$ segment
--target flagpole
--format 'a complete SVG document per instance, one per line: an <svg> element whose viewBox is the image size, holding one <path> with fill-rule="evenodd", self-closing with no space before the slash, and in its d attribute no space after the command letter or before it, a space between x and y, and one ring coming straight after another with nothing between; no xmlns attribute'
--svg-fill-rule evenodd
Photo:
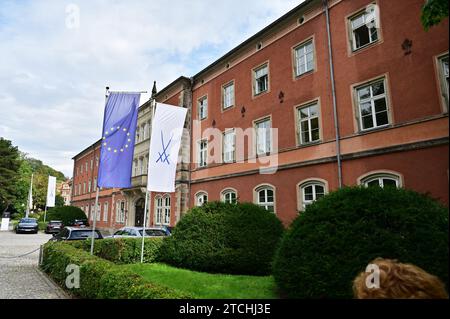
<svg viewBox="0 0 450 319"><path fill-rule="evenodd" d="M146 189L145 196L145 208L144 213L143 230L142 234L141 253L141 263L145 262L144 261L144 249L145 235L147 219L147 212L149 204L149 193L148 189ZM151 197L150 200L151 202Z"/></svg>
<svg viewBox="0 0 450 319"><path fill-rule="evenodd" d="M147 187L146 189L145 200L145 204L143 232L142 238L141 253L141 263L145 262L144 261L144 246L145 240L144 242L147 217L147 210L151 211L152 207L151 204L152 200L151 191L150 193ZM152 117L152 123L154 118L156 106L156 102L154 99L154 105ZM149 156L149 161L150 159L150 154ZM148 173L147 171L147 175L148 177ZM147 179L147 183L148 185L148 181Z"/></svg>
<svg viewBox="0 0 450 319"><path fill-rule="evenodd" d="M94 249L94 244L95 234L96 224L98 209L98 202L99 192L99 188L97 185L96 197L94 210L93 223L92 234L91 239L91 243L90 254L93 255Z"/></svg>
<svg viewBox="0 0 450 319"><path fill-rule="evenodd" d="M46 217L47 209L47 205L45 205L44 218L44 224L46 221Z"/></svg>
<svg viewBox="0 0 450 319"><path fill-rule="evenodd" d="M99 193L100 189L98 185L98 179L97 177L96 194L95 204L94 211L93 221L92 234L91 243L90 254L93 255L94 251L95 232L96 228L96 224L98 209L98 201ZM109 94L109 87L106 87L105 94L105 105L106 105L108 100ZM94 150L94 155L95 153L95 148Z"/></svg>

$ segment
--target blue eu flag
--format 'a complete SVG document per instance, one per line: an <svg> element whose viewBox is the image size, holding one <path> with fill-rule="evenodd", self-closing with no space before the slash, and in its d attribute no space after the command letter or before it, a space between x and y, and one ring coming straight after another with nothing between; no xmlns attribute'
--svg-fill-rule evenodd
<svg viewBox="0 0 450 319"><path fill-rule="evenodd" d="M135 135L140 97L140 93L111 93L108 98L106 105L104 114L101 150L98 177L98 187L109 188L127 188L131 187L131 178Z"/></svg>

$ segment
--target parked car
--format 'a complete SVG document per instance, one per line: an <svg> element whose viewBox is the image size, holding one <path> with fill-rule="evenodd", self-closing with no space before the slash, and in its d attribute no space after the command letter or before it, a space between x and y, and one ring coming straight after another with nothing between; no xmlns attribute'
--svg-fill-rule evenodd
<svg viewBox="0 0 450 319"><path fill-rule="evenodd" d="M58 234L54 234L52 238L48 241L67 241L84 240L90 238L92 238L92 229L86 228L68 227L64 227ZM103 237L99 230L95 230L94 235L95 233L95 239L103 239Z"/></svg>
<svg viewBox="0 0 450 319"><path fill-rule="evenodd" d="M88 220L84 219L75 219L73 223L72 224L73 227L81 227L79 228L89 227L89 223Z"/></svg>
<svg viewBox="0 0 450 319"><path fill-rule="evenodd" d="M143 229L143 227L124 227L114 233L111 237L114 238L133 238L142 237ZM151 227L145 229L145 237L165 237L171 235L165 229L157 227Z"/></svg>
<svg viewBox="0 0 450 319"><path fill-rule="evenodd" d="M45 233L49 234L52 233L59 233L64 226L63 225L62 221L49 221L46 227Z"/></svg>
<svg viewBox="0 0 450 319"><path fill-rule="evenodd" d="M37 219L33 218L22 218L17 225L15 230L17 234L22 233L32 233L37 234L39 229Z"/></svg>

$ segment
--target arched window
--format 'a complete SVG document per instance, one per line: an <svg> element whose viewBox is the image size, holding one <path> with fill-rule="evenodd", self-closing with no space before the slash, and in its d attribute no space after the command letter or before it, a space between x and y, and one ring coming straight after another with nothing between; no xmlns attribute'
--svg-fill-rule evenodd
<svg viewBox="0 0 450 319"><path fill-rule="evenodd" d="M164 209L164 223L162 224L169 226L170 224L171 206L171 200L170 196L167 195L163 200L164 200Z"/></svg>
<svg viewBox="0 0 450 319"><path fill-rule="evenodd" d="M196 197L196 201L195 203L197 207L201 207L202 206L208 202L208 194L205 192L201 192L197 193L195 197Z"/></svg>
<svg viewBox="0 0 450 319"><path fill-rule="evenodd" d="M233 204L237 203L237 193L235 190L231 189L227 189L223 191L222 192L222 201L225 203L229 203Z"/></svg>
<svg viewBox="0 0 450 319"><path fill-rule="evenodd" d="M162 197L159 196L155 198L155 222L154 220L155 225L162 225L163 213L163 207L164 201Z"/></svg>
<svg viewBox="0 0 450 319"><path fill-rule="evenodd" d="M385 173L379 172L381 173L376 173L368 176L361 179L360 183L365 186L368 187L383 187L381 188L388 187L401 187L401 181L400 176L392 173Z"/></svg>
<svg viewBox="0 0 450 319"><path fill-rule="evenodd" d="M301 184L299 187L301 204L300 208L304 211L308 205L312 204L312 203L325 195L327 191L325 183L320 181L311 180Z"/></svg>
<svg viewBox="0 0 450 319"><path fill-rule="evenodd" d="M275 212L275 192L273 187L268 185L263 185L265 186L258 187L256 190L256 203L261 207L271 212Z"/></svg>

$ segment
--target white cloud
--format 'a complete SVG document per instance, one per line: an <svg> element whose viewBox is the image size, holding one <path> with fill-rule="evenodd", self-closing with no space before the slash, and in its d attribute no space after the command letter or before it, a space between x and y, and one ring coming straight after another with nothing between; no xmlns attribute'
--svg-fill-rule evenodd
<svg viewBox="0 0 450 319"><path fill-rule="evenodd" d="M0 10L0 62L0 136L10 139L22 150L71 176L72 172L72 157L98 139L101 126L104 98L104 88L107 84L114 90L150 90L155 79L160 89L181 75L191 76L286 12L298 5L299 0L230 0L224 1L192 0L117 1L97 0L70 1L45 0L41 1L3 1ZM66 7L73 2L80 10L80 26L77 30L66 27ZM148 99L149 94L142 96L141 103Z"/></svg>

